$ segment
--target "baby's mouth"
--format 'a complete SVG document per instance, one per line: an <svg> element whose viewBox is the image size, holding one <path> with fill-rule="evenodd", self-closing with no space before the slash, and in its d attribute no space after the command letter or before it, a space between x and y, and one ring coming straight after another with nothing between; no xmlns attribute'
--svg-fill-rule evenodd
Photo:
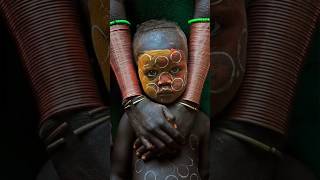
<svg viewBox="0 0 320 180"><path fill-rule="evenodd" d="M169 96L173 95L173 91L170 89L164 88L166 89L160 89L158 93L156 94L159 96Z"/></svg>

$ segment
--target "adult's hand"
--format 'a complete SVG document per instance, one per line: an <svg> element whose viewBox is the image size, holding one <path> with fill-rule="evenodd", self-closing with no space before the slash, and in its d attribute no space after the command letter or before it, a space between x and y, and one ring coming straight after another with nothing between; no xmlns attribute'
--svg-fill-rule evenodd
<svg viewBox="0 0 320 180"><path fill-rule="evenodd" d="M82 111L69 113L60 117L56 118L47 125L47 132L43 137L48 146L49 156L49 160L43 167L38 175L37 180L75 180L73 179L82 180L89 180L93 179L98 180L105 180L109 176L108 171L110 172L109 156L110 152L111 128L110 122L108 120L110 114L105 110L98 112L93 112L81 110ZM53 124L58 122L64 122L57 126L61 128L51 128ZM59 142L62 142L59 146Z"/></svg>
<svg viewBox="0 0 320 180"><path fill-rule="evenodd" d="M175 118L173 114L169 111L167 107L163 105L155 103L146 98L144 100L133 106L129 108L126 112L129 118L129 122L135 131L137 136L140 140L147 150L152 150L161 151L168 147L172 148L176 148L178 143L183 143L184 140L180 133L171 124L175 122Z"/></svg>
<svg viewBox="0 0 320 180"><path fill-rule="evenodd" d="M177 129L181 134L183 137L187 137L189 135L190 131L193 126L197 112L188 108L185 106L179 103L176 103L169 107L170 112L174 115L176 119Z"/></svg>
<svg viewBox="0 0 320 180"><path fill-rule="evenodd" d="M180 103L176 103L168 107L170 112L174 115L175 119L174 123L171 123L171 127L173 127L178 130L180 134L184 137L183 140L187 137L195 121L196 111L189 109L183 105L182 106ZM161 150L157 149L154 150L146 148L146 146L142 143L140 139L137 139L134 144L134 149L136 150L136 154L138 158L142 158L144 160L149 160L154 157L159 155L160 154L172 153L177 152L178 148L177 148L176 144L172 144L171 146L162 148Z"/></svg>

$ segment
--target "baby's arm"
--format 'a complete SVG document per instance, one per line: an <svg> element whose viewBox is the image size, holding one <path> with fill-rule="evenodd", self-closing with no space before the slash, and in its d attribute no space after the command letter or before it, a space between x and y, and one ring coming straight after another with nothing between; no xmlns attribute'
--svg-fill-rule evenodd
<svg viewBox="0 0 320 180"><path fill-rule="evenodd" d="M199 156L199 172L202 180L208 180L209 178L209 162L210 154L209 156L210 137L210 121L208 117L203 114L197 116L202 119L201 120L200 122L202 127L201 129L204 130L201 132L204 132L200 139ZM201 119L196 119L199 120Z"/></svg>
<svg viewBox="0 0 320 180"><path fill-rule="evenodd" d="M126 114L124 114L121 119L118 130L113 150L111 155L112 163L111 165L112 169L111 176L111 180L124 180L131 179L130 174L131 176L131 166L133 149L132 147L134 138L135 138L134 132L130 125L129 126L128 118Z"/></svg>

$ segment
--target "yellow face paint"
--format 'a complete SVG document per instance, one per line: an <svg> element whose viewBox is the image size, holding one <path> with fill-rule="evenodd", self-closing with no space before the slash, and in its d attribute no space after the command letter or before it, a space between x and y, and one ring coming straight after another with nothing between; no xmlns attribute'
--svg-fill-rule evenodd
<svg viewBox="0 0 320 180"><path fill-rule="evenodd" d="M163 50L150 50L146 51L138 56L138 66L139 76L144 92L153 100L160 103L164 104L168 104L173 102L179 98L185 90L187 79L187 63L185 54L182 50L172 49L165 49Z"/></svg>

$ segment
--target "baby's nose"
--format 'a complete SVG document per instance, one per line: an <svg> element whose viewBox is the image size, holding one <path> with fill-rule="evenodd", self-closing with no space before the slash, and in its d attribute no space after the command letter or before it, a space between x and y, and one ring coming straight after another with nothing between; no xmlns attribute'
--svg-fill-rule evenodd
<svg viewBox="0 0 320 180"><path fill-rule="evenodd" d="M159 86L171 85L172 81L172 79L169 73L164 73L160 75L158 83Z"/></svg>

